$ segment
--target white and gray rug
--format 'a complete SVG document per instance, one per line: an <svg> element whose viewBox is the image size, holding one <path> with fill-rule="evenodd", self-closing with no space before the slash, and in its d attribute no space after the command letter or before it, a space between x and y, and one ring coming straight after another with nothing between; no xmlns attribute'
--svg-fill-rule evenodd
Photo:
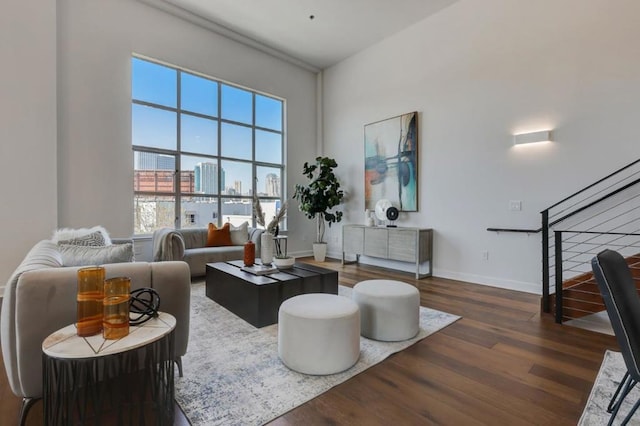
<svg viewBox="0 0 640 426"><path fill-rule="evenodd" d="M183 358L184 378L176 377L175 385L176 399L193 425L260 425L280 416L385 359L390 355L400 351L454 322L460 317L424 307L420 307L420 331L415 338L401 342L381 342L361 338L361 357L354 367L342 373L326 376L309 376L292 371L283 365L277 356L277 324L258 329L231 313L206 297L203 283L192 284L190 337L187 354ZM340 294L350 297L351 288L340 286Z"/></svg>
<svg viewBox="0 0 640 426"><path fill-rule="evenodd" d="M606 350L601 367L597 376L581 417L578 423L579 426L597 426L606 425L610 418L610 414L605 412L610 400L627 370L620 352ZM640 389L637 385L629 394L626 398L615 419L614 425L620 425L634 404L640 397ZM638 410L627 425L640 425L640 410Z"/></svg>

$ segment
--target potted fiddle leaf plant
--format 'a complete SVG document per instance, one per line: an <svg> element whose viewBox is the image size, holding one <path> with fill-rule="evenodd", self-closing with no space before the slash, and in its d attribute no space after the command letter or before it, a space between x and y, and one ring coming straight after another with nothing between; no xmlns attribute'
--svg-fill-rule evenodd
<svg viewBox="0 0 640 426"><path fill-rule="evenodd" d="M310 219L316 219L316 239L313 245L314 257L316 261L324 261L326 254L326 242L324 242L325 222L330 224L341 221L343 213L337 210L332 210L341 203L344 197L344 193L340 186L340 182L334 173L337 163L333 158L325 157L316 157L315 164L303 163L303 174L309 181L306 185L296 184L293 198L297 200L299 209Z"/></svg>

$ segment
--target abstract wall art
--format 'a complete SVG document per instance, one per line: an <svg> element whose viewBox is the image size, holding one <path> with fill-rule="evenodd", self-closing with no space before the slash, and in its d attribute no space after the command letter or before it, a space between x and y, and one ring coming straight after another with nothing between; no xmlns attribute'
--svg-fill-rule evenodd
<svg viewBox="0 0 640 426"><path fill-rule="evenodd" d="M364 125L365 153L365 209L373 210L377 201L381 199L387 199L401 211L410 212L418 210L418 112L412 112L403 115Z"/></svg>

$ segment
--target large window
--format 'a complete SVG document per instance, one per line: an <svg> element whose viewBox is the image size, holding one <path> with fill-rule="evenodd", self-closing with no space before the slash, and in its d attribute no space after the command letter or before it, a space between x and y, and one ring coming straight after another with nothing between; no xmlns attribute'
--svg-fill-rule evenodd
<svg viewBox="0 0 640 426"><path fill-rule="evenodd" d="M220 225L225 221L237 225L245 221L252 223L252 198L257 193L268 220L282 204L284 197L284 122L285 106L283 100L169 66L134 57L132 61L132 145L134 153L134 182L135 234L148 234L161 227L202 227L211 222Z"/></svg>

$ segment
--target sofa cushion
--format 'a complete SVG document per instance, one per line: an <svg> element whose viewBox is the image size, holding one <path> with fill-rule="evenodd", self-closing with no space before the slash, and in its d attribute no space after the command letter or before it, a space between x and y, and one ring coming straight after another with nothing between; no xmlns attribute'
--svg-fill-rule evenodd
<svg viewBox="0 0 640 426"><path fill-rule="evenodd" d="M206 264L209 263L221 262L233 260L239 260L243 258L244 249L243 246L222 246L220 247L204 247L185 250L184 261L189 265L192 276L201 276L206 274Z"/></svg>
<svg viewBox="0 0 640 426"><path fill-rule="evenodd" d="M86 236L95 232L100 232L104 239L104 245L111 245L112 243L108 233L104 227L100 226L95 226L91 228L81 228L77 229L65 228L56 230L51 238L51 242L58 243L65 240L69 240L81 238Z"/></svg>
<svg viewBox="0 0 640 426"><path fill-rule="evenodd" d="M215 224L209 222L206 247L213 247L228 246L232 245L230 231L230 224L226 222L222 228L217 228Z"/></svg>
<svg viewBox="0 0 640 426"><path fill-rule="evenodd" d="M231 237L231 241L232 245L243 245L247 242L248 238L248 228L249 224L245 220L245 222L238 226L231 225L230 233Z"/></svg>
<svg viewBox="0 0 640 426"><path fill-rule="evenodd" d="M184 243L184 249L198 248L205 247L207 239L208 233L208 228L204 227L205 228L191 228L175 230L177 232L181 235Z"/></svg>
<svg viewBox="0 0 640 426"><path fill-rule="evenodd" d="M79 266L98 265L112 263L133 262L134 258L133 246L130 242L124 244L120 244L105 246L80 246L76 245L60 244L59 248L62 259L63 266Z"/></svg>

